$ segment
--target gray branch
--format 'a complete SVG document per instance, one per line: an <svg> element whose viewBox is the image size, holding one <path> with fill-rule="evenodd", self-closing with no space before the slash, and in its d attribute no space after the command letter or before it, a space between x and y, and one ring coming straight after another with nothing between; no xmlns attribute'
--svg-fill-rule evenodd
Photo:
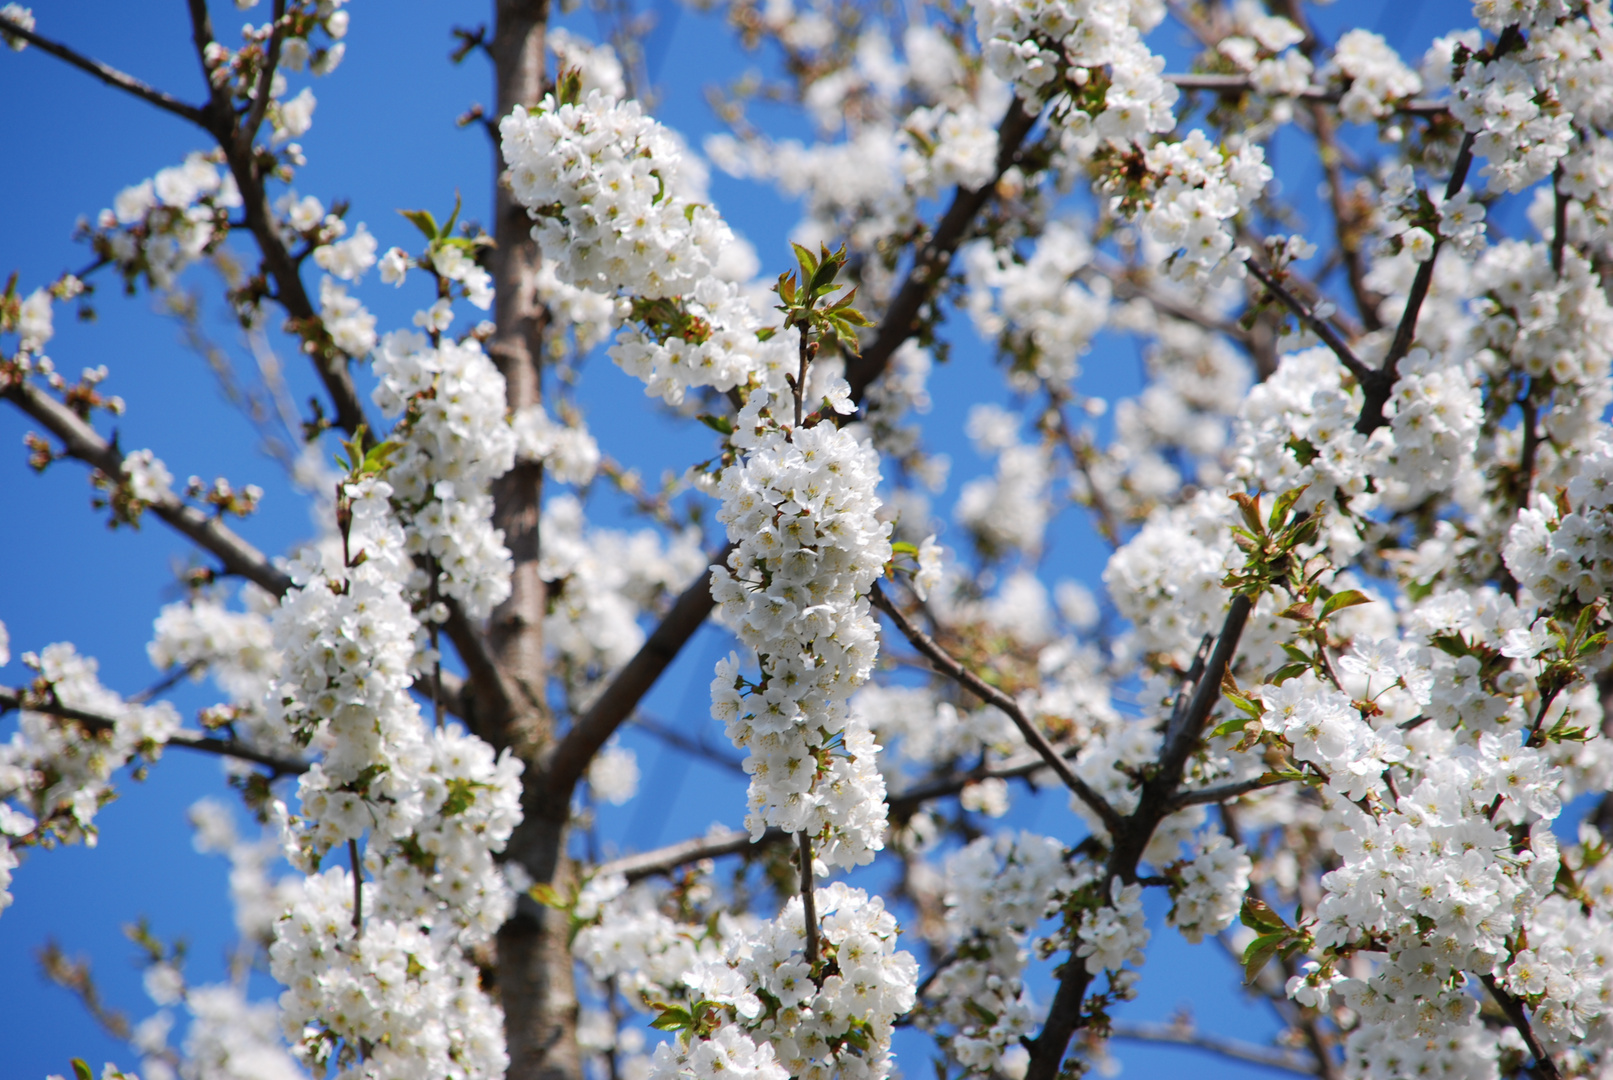
<svg viewBox="0 0 1613 1080"><path fill-rule="evenodd" d="M1315 1059L1308 1054L1231 1039L1200 1031L1190 1024L1116 1021L1111 1026L1112 1037L1120 1040L1178 1045L1202 1050L1227 1058L1307 1076L1319 1075Z"/></svg>
<svg viewBox="0 0 1613 1080"><path fill-rule="evenodd" d="M227 572L248 579L278 597L293 587L290 577L272 563L268 557L218 519L188 505L172 492L166 492L149 504L148 511L219 559ZM97 468L116 483L122 476L122 456L118 448L98 434L91 425L64 403L28 383L21 381L4 386L0 393L44 426L64 444L67 454Z"/></svg>
<svg viewBox="0 0 1613 1080"><path fill-rule="evenodd" d="M181 733L177 733L164 740L162 744L238 759L266 766L281 775L298 775L310 768L307 762L285 758L257 750L236 740ZM0 686L0 714L13 710L22 710L53 716L78 723L92 730L110 732L118 723L115 718L53 702L39 701L37 697L9 687Z"/></svg>
<svg viewBox="0 0 1613 1080"><path fill-rule="evenodd" d="M200 126L206 127L206 119L201 108L189 104L153 87L139 79L78 52L67 46L38 34L5 17L0 15L0 31L25 41L112 86L135 96L163 110Z"/></svg>

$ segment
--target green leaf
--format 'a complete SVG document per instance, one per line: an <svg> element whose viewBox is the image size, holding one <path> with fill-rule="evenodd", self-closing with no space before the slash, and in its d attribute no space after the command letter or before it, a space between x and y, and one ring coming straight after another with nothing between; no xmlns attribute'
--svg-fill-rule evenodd
<svg viewBox="0 0 1613 1080"><path fill-rule="evenodd" d="M1466 641L1457 635L1435 635L1430 639L1434 646L1449 655L1459 659L1466 656L1474 655L1473 651Z"/></svg>
<svg viewBox="0 0 1613 1080"><path fill-rule="evenodd" d="M460 194L456 189L455 205L448 221L441 229L438 236L445 238L451 236L461 209L461 198Z"/></svg>
<svg viewBox="0 0 1613 1080"><path fill-rule="evenodd" d="M550 883L537 883L528 888L527 893L531 899L540 904L553 909L565 910L568 906L559 893Z"/></svg>
<svg viewBox="0 0 1613 1080"><path fill-rule="evenodd" d="M1253 896L1245 896L1240 912L1240 922L1252 929L1269 933L1276 931L1289 932L1289 927L1279 914L1263 901Z"/></svg>
<svg viewBox="0 0 1613 1080"><path fill-rule="evenodd" d="M708 427L725 436L731 435L733 431L733 425L731 420L725 417L720 417L708 414L700 414L698 418Z"/></svg>
<svg viewBox="0 0 1613 1080"><path fill-rule="evenodd" d="M401 449L402 443L390 440L373 445L364 455L361 473L368 475L376 474L382 471L390 465L390 458Z"/></svg>
<svg viewBox="0 0 1613 1080"><path fill-rule="evenodd" d="M1238 505L1243 518L1253 536L1257 537L1265 535L1265 528L1259 514L1259 499L1242 492L1233 492L1230 496Z"/></svg>
<svg viewBox="0 0 1613 1080"><path fill-rule="evenodd" d="M802 274L803 283L810 281L818 268L818 259L809 249L797 243L792 242L791 245L796 255Z"/></svg>
<svg viewBox="0 0 1613 1080"><path fill-rule="evenodd" d="M910 542L898 541L890 544L893 554L902 554L917 555L918 551L918 547Z"/></svg>
<svg viewBox="0 0 1613 1080"><path fill-rule="evenodd" d="M812 275L808 291L815 297L821 295L820 291L832 284L844 260L843 251L831 255L825 245L821 252L821 260Z"/></svg>
<svg viewBox="0 0 1613 1080"><path fill-rule="evenodd" d="M1242 712L1251 717L1260 717L1263 713L1263 709L1249 698L1223 684L1222 691L1222 696Z"/></svg>
<svg viewBox="0 0 1613 1080"><path fill-rule="evenodd" d="M1279 686L1289 679L1297 677L1312 668L1309 663L1291 663L1278 668L1267 677L1266 681Z"/></svg>
<svg viewBox="0 0 1613 1080"><path fill-rule="evenodd" d="M1351 607L1373 602L1373 598L1358 590L1351 589L1342 591L1334 594L1325 601L1321 610L1320 618L1325 620L1338 611Z"/></svg>
<svg viewBox="0 0 1613 1080"><path fill-rule="evenodd" d="M659 1030L670 1031L691 1027L693 1023L693 1018L687 1010L677 1007L667 1007L651 1023L651 1027Z"/></svg>
<svg viewBox="0 0 1613 1080"><path fill-rule="evenodd" d="M1287 521L1288 515L1296 501L1303 495L1309 485L1305 485L1282 494L1276 500L1268 520L1268 527L1273 531L1280 529Z"/></svg>
<svg viewBox="0 0 1613 1080"><path fill-rule="evenodd" d="M1286 933L1274 933L1258 937L1251 942L1245 953L1242 961L1245 971L1245 985L1252 985L1260 973L1286 940Z"/></svg>
<svg viewBox="0 0 1613 1080"><path fill-rule="evenodd" d="M779 295L786 305L794 306L796 298L796 282L793 272L780 273L777 289Z"/></svg>
<svg viewBox="0 0 1613 1080"><path fill-rule="evenodd" d="M1240 716L1226 721L1213 730L1212 737L1220 737L1242 731L1251 721L1254 717Z"/></svg>
<svg viewBox="0 0 1613 1080"><path fill-rule="evenodd" d="M964 1003L965 1010L975 1016L989 1026L995 1025L999 1019L996 1014L982 1006L977 1002L971 999Z"/></svg>
<svg viewBox="0 0 1613 1080"><path fill-rule="evenodd" d="M435 241L439 235L438 227L434 217L429 210L400 210L399 213L415 225L426 237L428 241Z"/></svg>
<svg viewBox="0 0 1613 1080"><path fill-rule="evenodd" d="M86 1062L79 1058L72 1058L71 1064L76 1080L93 1080L93 1074Z"/></svg>
<svg viewBox="0 0 1613 1080"><path fill-rule="evenodd" d="M1318 452L1313 444L1307 440L1296 438L1290 438L1285 446L1293 453L1297 462L1303 467L1308 465L1318 456Z"/></svg>
<svg viewBox="0 0 1613 1080"><path fill-rule="evenodd" d="M448 793L440 811L442 816L447 817L461 813L474 804L476 797L476 789L486 787L486 784L464 778L454 778L448 781Z"/></svg>

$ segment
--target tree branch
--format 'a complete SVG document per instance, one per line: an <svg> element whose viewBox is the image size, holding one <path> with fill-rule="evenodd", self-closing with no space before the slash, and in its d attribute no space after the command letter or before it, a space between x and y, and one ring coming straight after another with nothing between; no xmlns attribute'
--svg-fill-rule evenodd
<svg viewBox="0 0 1613 1080"><path fill-rule="evenodd" d="M1254 259L1245 260L1245 267L1254 276L1328 346L1357 380L1363 382L1377 378L1378 373L1363 363L1333 326L1327 321L1316 316L1315 311L1291 292L1270 272L1260 266Z"/></svg>
<svg viewBox="0 0 1613 1080"><path fill-rule="evenodd" d="M1014 98L998 128L998 152L992 180L976 189L957 188L949 207L922 248L915 255L914 262L887 309L873 341L847 364L846 377L854 400L860 401L867 387L879 376L896 350L916 332L920 311L949 271L952 256L995 189L1002 174L1016 162L1021 144L1034 126L1038 115L1027 111L1021 99Z"/></svg>
<svg viewBox="0 0 1613 1080"><path fill-rule="evenodd" d="M657 679L703 623L713 606L708 573L702 573L680 596L634 657L620 670L586 712L575 721L545 762L550 800L557 806L568 804L574 787L596 752L630 715ZM722 565L729 549L725 548L713 561Z"/></svg>
<svg viewBox="0 0 1613 1080"><path fill-rule="evenodd" d="M1093 789L1072 770L1068 763L1011 697L987 683L952 657L936 642L907 619L889 600L876 582L869 595L872 605L885 613L915 648L929 659L939 672L953 679L983 701L996 707L1011 719L1027 742L1059 777L1099 818L1112 833L1121 825L1120 815Z"/></svg>
<svg viewBox="0 0 1613 1080"><path fill-rule="evenodd" d="M1284 779L1262 776L1247 780L1181 793L1171 801L1172 812L1191 806L1225 802L1259 790L1279 785L1288 781Z"/></svg>
<svg viewBox="0 0 1613 1080"><path fill-rule="evenodd" d="M753 844L748 833L738 830L724 830L650 851L622 857L599 865L595 874L622 873L631 881L666 873L702 859L724 857L791 840L791 835L776 829L770 829ZM972 784L991 778L1012 779L1027 778L1049 767L1040 756L1028 756L993 767L969 771L917 784L887 799L888 817L894 823L904 822L926 802L956 794ZM1073 757L1077 750L1069 747L1064 755Z"/></svg>
<svg viewBox="0 0 1613 1080"><path fill-rule="evenodd" d="M1546 1080L1559 1080L1560 1073L1550 1054L1545 1051L1532 1029L1530 1020L1520 1000L1500 986L1492 974L1481 975L1481 980L1508 1020L1518 1032L1535 1061L1535 1070Z"/></svg>
<svg viewBox="0 0 1613 1080"><path fill-rule="evenodd" d="M622 874L631 882L670 872L686 865L706 859L713 859L745 852L754 846L749 833L741 830L714 831L705 836L694 838L647 852L622 857L597 865L594 876ZM776 829L770 829L754 843L757 848L793 839L791 835Z"/></svg>
<svg viewBox="0 0 1613 1080"><path fill-rule="evenodd" d="M1182 73L1167 73L1161 77L1183 90L1212 92L1222 96L1235 96L1251 92L1260 93L1247 75ZM1423 99L1410 99L1395 106L1394 111L1405 115L1435 117L1449 116L1449 106L1446 102ZM1307 87L1295 94L1263 95L1274 97L1290 97L1306 101L1337 105L1343 96L1340 92L1314 85Z"/></svg>
<svg viewBox="0 0 1613 1080"><path fill-rule="evenodd" d="M273 77L278 66L284 33L285 0L274 0L271 24L272 30L250 111L238 130L236 138L243 152L250 152L253 142L265 116L271 95Z"/></svg>
<svg viewBox="0 0 1613 1080"><path fill-rule="evenodd" d="M24 40L46 52L92 75L107 84L131 94L159 108L199 126L207 127L207 120L203 110L173 97L132 76L34 32L0 15L0 28L7 34Z"/></svg>
<svg viewBox="0 0 1613 1080"><path fill-rule="evenodd" d="M1133 881L1144 852L1159 823L1173 811L1172 804L1191 753L1220 694L1221 682L1233 659L1253 605L1249 596L1234 595L1214 648L1190 696L1182 700L1169 719L1158 763L1140 791L1136 810L1110 830L1112 846L1106 869L1106 880ZM1071 1037L1082 1024L1085 993L1093 978L1083 961L1072 954L1065 964L1042 1031L1028 1045L1031 1055L1025 1080L1052 1080L1057 1076Z"/></svg>
<svg viewBox="0 0 1613 1080"><path fill-rule="evenodd" d="M1397 329L1381 368L1374 373L1370 381L1363 381L1364 404L1355 429L1365 435L1386 423L1383 414L1397 376L1398 363L1409 351L1414 338L1421 307L1426 300L1443 240L1436 232L1430 257L1418 267ZM1462 189L1473 160L1474 133L1468 132L1464 136L1452 173L1445 190L1445 200L1450 200Z"/></svg>
<svg viewBox="0 0 1613 1080"><path fill-rule="evenodd" d="M1087 269L1110 282L1117 296L1124 300L1141 299L1147 302L1158 312L1176 319L1194 324L1208 331L1223 334L1248 347L1250 339L1250 333L1235 322L1223 319L1210 312L1195 307L1186 300L1178 300L1133 277L1134 271L1116 261L1098 256L1089 263Z"/></svg>
<svg viewBox="0 0 1613 1080"><path fill-rule="evenodd" d="M284 758L253 749L235 740L179 733L169 737L163 744L233 758L267 766L279 775L300 775L310 767L307 762ZM0 686L0 714L14 709L49 715L76 722L92 730L112 731L118 723L114 718L56 703L38 701L35 696L9 687Z"/></svg>
<svg viewBox="0 0 1613 1080"><path fill-rule="evenodd" d="M170 491L149 504L148 510L220 560L227 572L249 579L277 597L293 586L290 577L272 564L268 558L218 519L184 503ZM101 437L90 424L62 402L26 382L14 382L0 390L0 395L10 400L62 440L69 455L90 464L117 482L122 476L122 456L116 446Z"/></svg>
<svg viewBox="0 0 1613 1080"><path fill-rule="evenodd" d="M1195 1048L1235 1060L1309 1076L1319 1075L1313 1056L1223 1037L1197 1030L1192 1024L1172 1023L1113 1021L1111 1025L1111 1036L1116 1039L1141 1042L1171 1044Z"/></svg>

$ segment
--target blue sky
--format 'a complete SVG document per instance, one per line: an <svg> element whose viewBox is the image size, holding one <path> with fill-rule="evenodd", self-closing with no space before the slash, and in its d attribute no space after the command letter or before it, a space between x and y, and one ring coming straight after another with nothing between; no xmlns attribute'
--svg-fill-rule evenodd
<svg viewBox="0 0 1613 1080"><path fill-rule="evenodd" d="M150 1011L122 925L146 915L158 936L189 939L193 981L219 979L231 934L223 860L193 853L183 811L202 794L229 796L216 761L173 751L143 784L120 782L121 799L102 812L100 846L31 854L16 876L16 903L0 917L0 1074L25 1078L65 1071L70 1055L136 1065L132 1053L107 1039L66 993L43 982L31 953L48 937L93 959L106 1001L139 1019ZM442 212L462 193L466 216L486 221L494 162L491 143L479 129L456 129L453 118L490 94L488 72L478 57L451 66L449 27L485 21L490 7L430 0L354 5L347 57L337 74L314 84L319 103L297 189L324 199L351 198L350 222L365 221L384 246L416 240L396 209L427 206ZM66 639L100 660L102 681L127 693L156 678L143 652L157 608L177 596L172 568L188 558L187 546L160 526L110 532L92 508L83 468L65 461L38 477L26 469L21 441L31 426L15 409L0 408L0 615L9 627L14 652ZM74 221L109 205L115 192L207 145L202 134L31 49L0 53L0 100L7 103L0 276L17 270L24 291L89 261L72 236ZM264 549L278 552L310 531L306 511L274 463L258 452L252 427L224 403L209 372L145 295L124 297L113 281L101 280L95 324L79 325L61 308L51 354L65 373L104 363L130 410L116 425L124 448L152 447L178 477L222 475L266 489L263 511L240 530ZM34 0L40 31L186 99L202 97L183 4L104 0ZM629 731L646 777L639 802L603 814L601 834L637 849L669 842L742 816L743 786L737 779ZM1158 922L1140 998L1123 1015L1154 1021L1188 1001L1204 1025L1258 1039L1272 1030L1265 1013L1236 994L1236 969L1211 947L1191 949ZM718 128L700 93L706 84L755 62L734 49L714 19L662 4L662 23L645 44L662 92L661 116L697 141ZM648 405L636 383L599 361L590 365L582 402L606 451L654 478L707 455L710 435L698 426L675 427ZM955 359L934 376L931 438L955 463L941 516L964 481L986 469L960 434L969 405L1005 395L967 321L954 316ZM1462 23L1464 6L1447 2L1408 5L1367 0L1323 9L1325 27L1347 18L1384 34L1414 61L1433 34ZM709 668L727 646L710 629L698 637L648 701L651 713L691 730L705 721ZM717 175L714 200L775 271L785 264L784 232L795 213L769 194ZM1128 1075L1245 1076L1249 1070L1183 1051L1116 1046ZM1049 567L1098 589L1104 549L1077 518L1067 514L1057 527ZM1108 397L1138 386L1138 353L1129 342L1109 341L1087 358L1083 390ZM1011 823L1066 835L1080 832L1060 796L1024 801ZM384 329L404 325L424 293L381 290L373 280L362 294ZM212 700L205 689L185 686L173 698L186 716ZM284 352L298 401L317 391L310 374ZM205 296L220 343L241 353L213 295ZM238 24L232 5L214 4L221 36ZM911 1052L904 1062L909 1075L925 1075L928 1064ZM1287 183L1309 182L1303 161L1281 175ZM594 19L584 12L566 24L592 36ZM0 682L21 683L26 672L13 660ZM203 274L192 285L217 292Z"/></svg>

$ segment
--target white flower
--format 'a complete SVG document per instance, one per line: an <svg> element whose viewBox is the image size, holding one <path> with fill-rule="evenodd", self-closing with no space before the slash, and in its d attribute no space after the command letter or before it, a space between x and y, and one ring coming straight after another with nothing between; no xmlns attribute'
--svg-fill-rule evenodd
<svg viewBox="0 0 1613 1080"><path fill-rule="evenodd" d="M34 30L35 20L32 9L11 1L0 8L0 17L26 30ZM18 35L0 32L0 41L4 41L13 51L20 52L28 46L28 41Z"/></svg>
<svg viewBox="0 0 1613 1080"><path fill-rule="evenodd" d="M942 575L942 549L936 541L935 534L931 534L921 543L917 556L918 569L913 577L914 591L920 600L927 600L930 592L940 583Z"/></svg>

